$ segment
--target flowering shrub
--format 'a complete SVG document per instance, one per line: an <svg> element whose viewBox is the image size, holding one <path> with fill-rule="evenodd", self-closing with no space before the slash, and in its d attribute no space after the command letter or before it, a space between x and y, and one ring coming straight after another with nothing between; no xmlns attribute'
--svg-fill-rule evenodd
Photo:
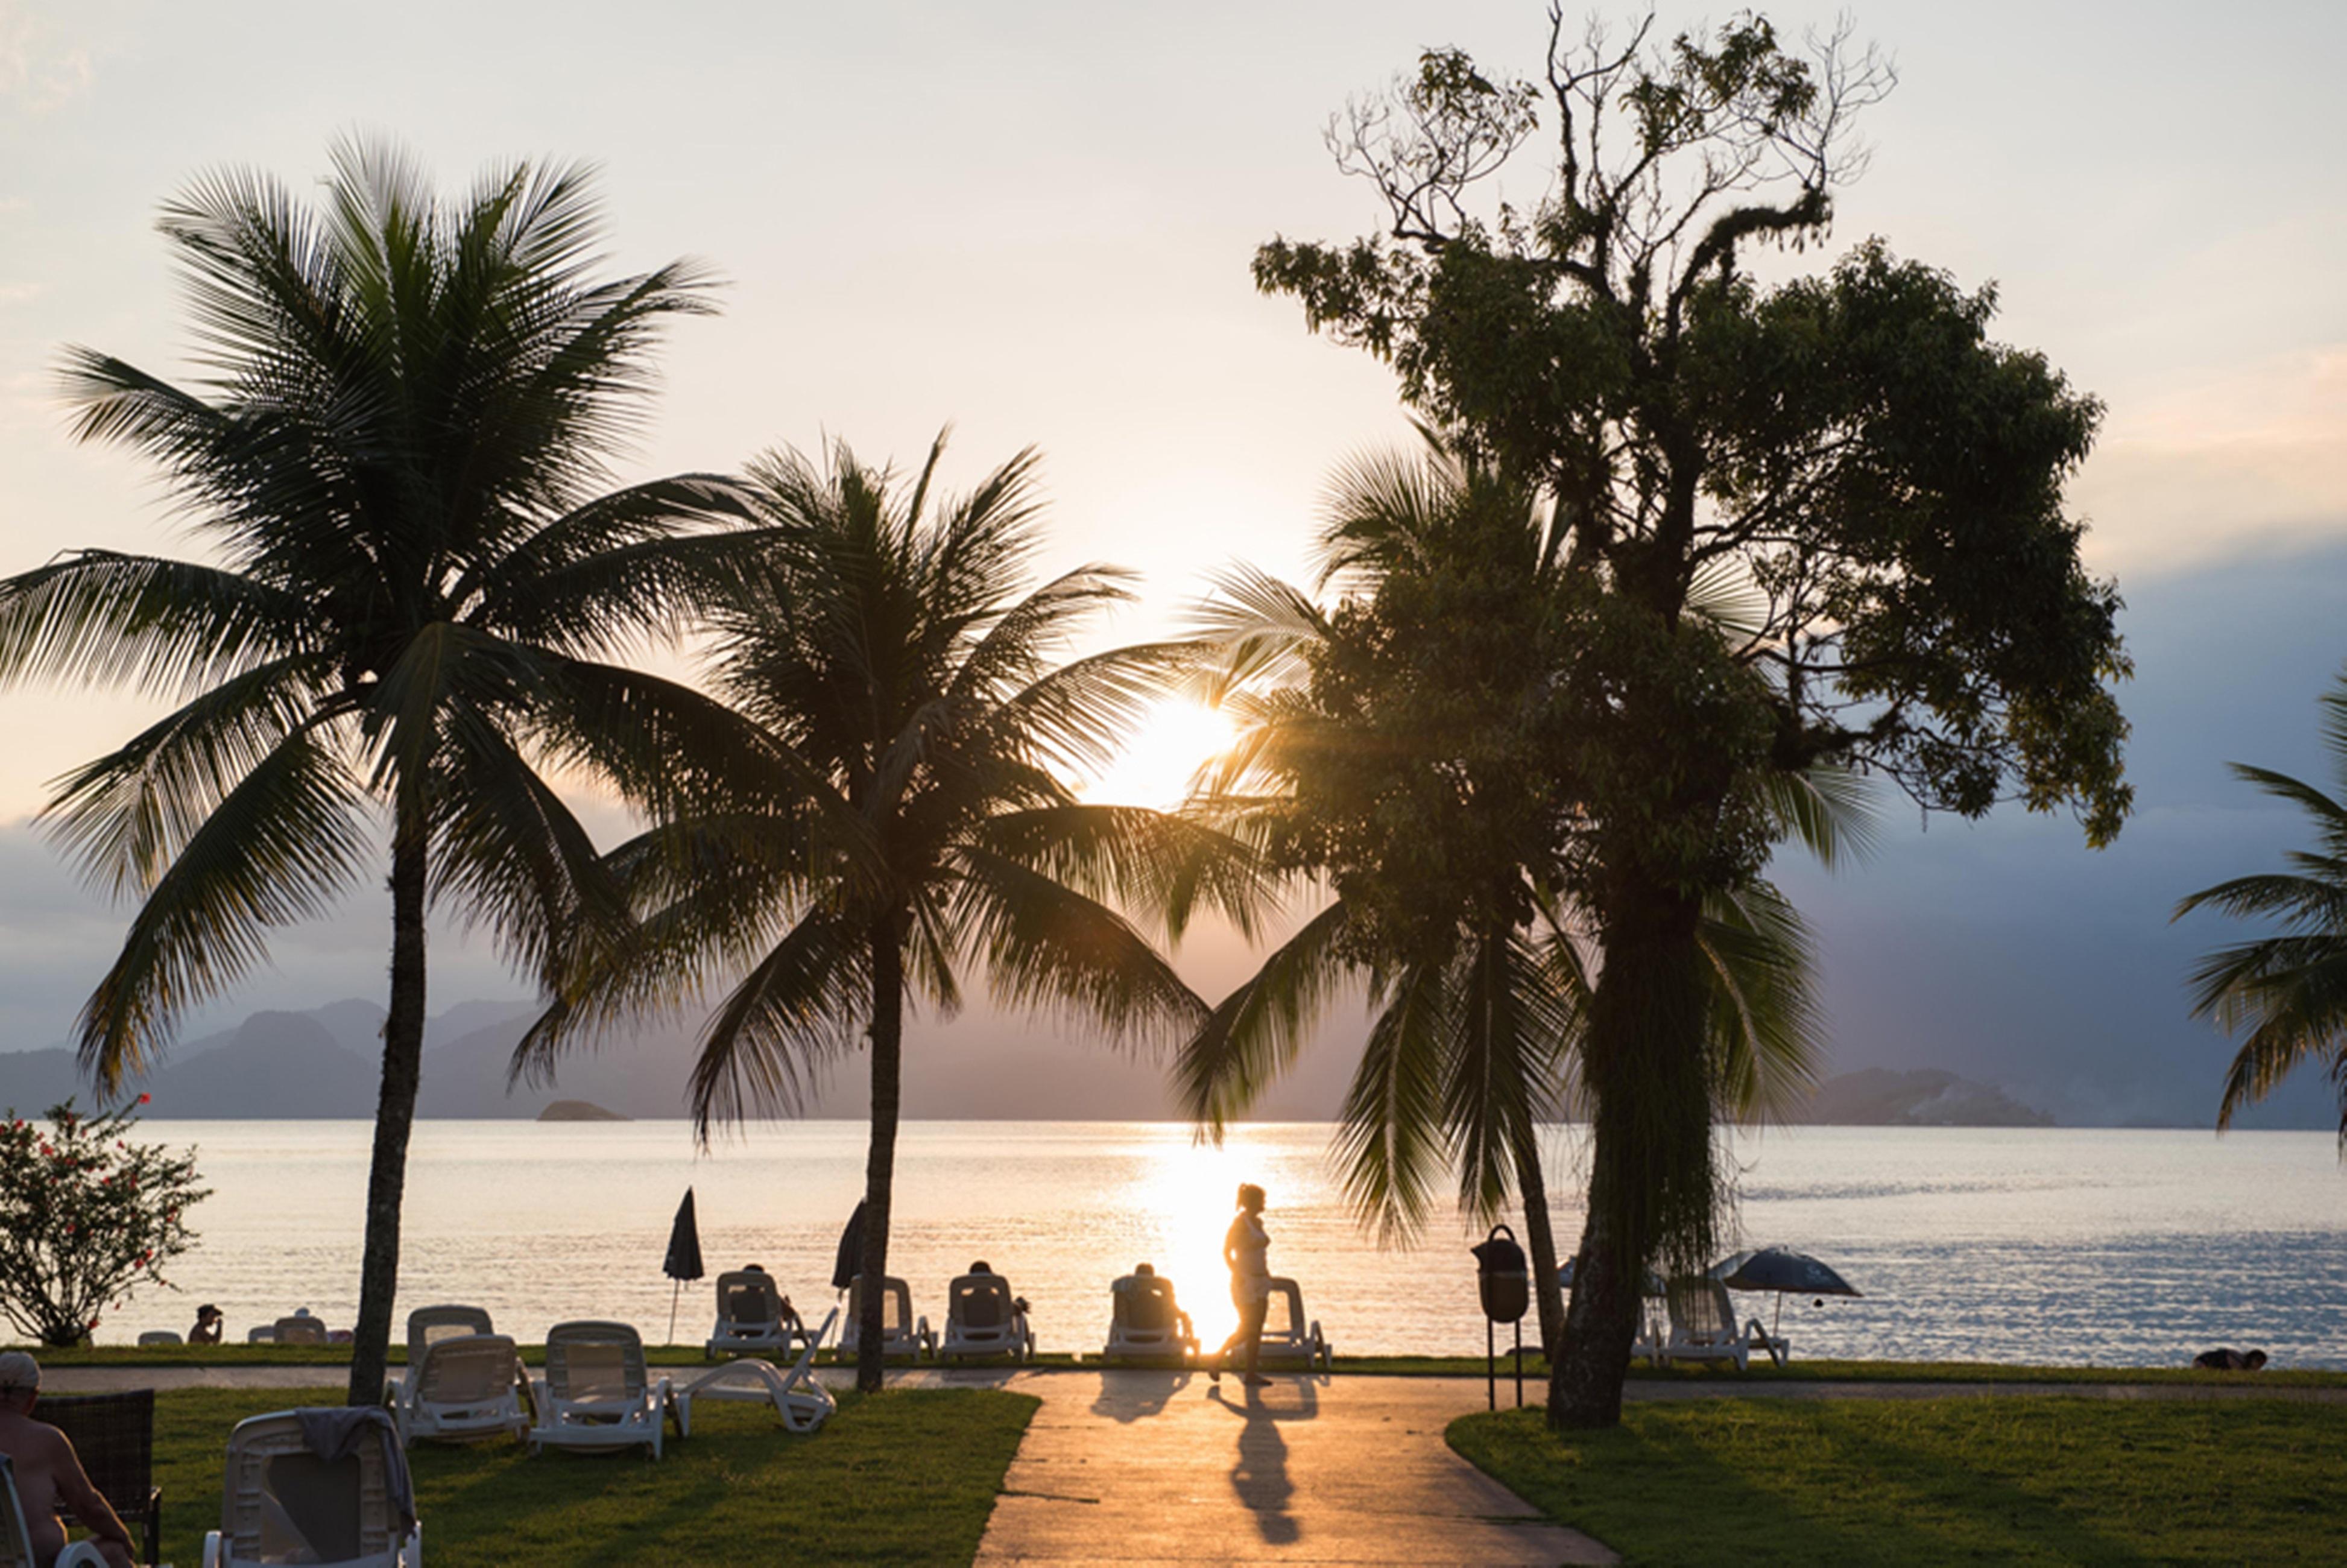
<svg viewBox="0 0 2347 1568"><path fill-rule="evenodd" d="M21 1119L11 1110L0 1132L0 1313L19 1331L50 1346L72 1346L88 1338L106 1310L142 1286L168 1284L161 1270L193 1242L184 1218L187 1208L210 1194L196 1185L194 1149L174 1155L160 1145L135 1144L126 1139L147 1094L113 1111L81 1115L71 1099L48 1110L43 1122Z"/></svg>

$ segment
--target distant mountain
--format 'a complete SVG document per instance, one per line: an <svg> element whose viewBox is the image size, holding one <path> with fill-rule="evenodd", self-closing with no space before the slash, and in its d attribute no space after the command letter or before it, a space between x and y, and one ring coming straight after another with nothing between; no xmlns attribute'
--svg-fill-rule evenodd
<svg viewBox="0 0 2347 1568"><path fill-rule="evenodd" d="M378 1070L374 1061L341 1044L319 1020L311 1014L271 1011L251 1015L230 1040L187 1060L174 1060L141 1086L154 1097L149 1114L174 1118L258 1118L317 1119L372 1116L377 1097Z"/></svg>
<svg viewBox="0 0 2347 1568"><path fill-rule="evenodd" d="M1998 1088L1965 1080L1945 1071L1867 1069L1829 1079L1819 1086L1806 1114L1797 1119L1817 1125L2013 1127L2052 1126L2054 1118L2015 1100Z"/></svg>

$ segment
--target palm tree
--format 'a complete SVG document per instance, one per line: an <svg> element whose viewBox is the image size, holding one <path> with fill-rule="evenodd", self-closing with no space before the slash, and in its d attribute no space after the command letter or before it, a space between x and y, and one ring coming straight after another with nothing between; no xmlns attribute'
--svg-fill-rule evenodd
<svg viewBox="0 0 2347 1568"><path fill-rule="evenodd" d="M728 721L706 698L602 661L640 636L665 629L723 559L727 485L691 475L610 490L604 456L643 405L651 349L666 317L706 310L704 282L691 266L596 279L598 207L581 169L510 166L445 205L407 156L385 145L343 143L314 210L265 176L231 170L203 179L165 208L161 225L190 284L206 379L185 390L112 356L74 349L65 372L78 438L128 445L161 466L212 561L81 550L0 583L0 680L59 679L122 685L179 701L175 712L62 781L43 818L98 885L142 897L122 948L78 1020L79 1060L104 1091L150 1069L186 1009L226 990L262 957L267 932L323 911L389 840L393 956L349 1399L378 1401L397 1281L401 1203L426 1007L425 919L435 902L492 931L514 962L545 979L551 957L626 915L587 835L539 769L548 759L654 789L652 761Z"/></svg>
<svg viewBox="0 0 2347 1568"><path fill-rule="evenodd" d="M1555 1346L1564 1315L1537 1131L1572 1105L1600 948L1562 864L1587 855L1565 780L1536 776L1546 656L1563 651L1554 605L1572 587L1536 496L1426 433L1428 450L1415 458L1371 458L1340 474L1321 541L1322 578L1350 596L1332 616L1298 589L1244 568L1223 575L1199 619L1213 672L1204 694L1235 710L1243 732L1199 807L1245 829L1295 874L1333 878L1338 893L1220 1005L1178 1059L1184 1109L1215 1138L1291 1061L1327 1003L1348 981L1365 982L1374 1022L1344 1106L1338 1149L1355 1210L1389 1239L1420 1225L1445 1171L1456 1173L1460 1209L1486 1223L1514 1195L1522 1202L1544 1346ZM1700 932L1718 1114L1746 1118L1788 1108L1812 1080L1817 1034L1809 939L1797 914L1772 886L1762 882L1710 898ZM1830 856L1860 825L1832 781L1785 786L1769 809ZM1705 613L1733 615L1732 596L1710 595Z"/></svg>
<svg viewBox="0 0 2347 1568"><path fill-rule="evenodd" d="M737 772L746 787L717 790L613 852L609 863L642 921L626 946L586 952L515 1058L518 1074L548 1071L569 1043L652 1010L689 1008L712 983L731 985L706 1025L690 1091L699 1130L801 1103L807 1084L862 1038L869 1041L871 1086L857 1386L876 1391L898 1120L903 1020L908 998L950 1015L963 997L959 969L975 958L999 1002L1081 1016L1123 1040L1177 1035L1195 1027L1206 1009L1112 900L1144 906L1175 934L1201 898L1245 924L1256 896L1245 856L1220 836L1155 811L1082 803L1062 775L1108 760L1121 731L1159 690L1179 651L1143 647L1051 661L1092 612L1127 597L1121 572L1090 566L1030 587L1028 571L1040 545L1031 452L1014 457L958 499L935 493L942 436L908 487L835 445L825 466L787 451L752 466L748 499L764 539L761 559L708 613L710 687L755 729Z"/></svg>
<svg viewBox="0 0 2347 1568"><path fill-rule="evenodd" d="M2339 796L2278 772L2242 764L2230 764L2236 776L2303 809L2312 821L2317 848L2287 855L2291 871L2237 877L2191 895L2178 904L2176 919L2206 905L2231 917L2279 918L2281 933L2218 949L2201 960L2191 974L2194 1016L2211 1018L2229 1034L2245 1035L2229 1068L2218 1114L2218 1127L2227 1128L2242 1107L2261 1099L2303 1061L2326 1058L2341 1097L2341 1139L2347 1146L2347 675L2343 675L2321 699L2322 737L2332 760Z"/></svg>

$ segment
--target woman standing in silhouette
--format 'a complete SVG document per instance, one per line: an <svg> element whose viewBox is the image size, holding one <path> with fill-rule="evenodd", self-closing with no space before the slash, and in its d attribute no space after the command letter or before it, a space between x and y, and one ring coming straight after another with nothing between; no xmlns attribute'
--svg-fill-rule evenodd
<svg viewBox="0 0 2347 1568"><path fill-rule="evenodd" d="M1260 1220L1266 1198L1261 1186L1242 1183L1237 1191L1238 1210L1225 1238L1224 1255L1231 1274L1232 1300L1239 1314L1239 1327L1222 1347L1209 1375L1217 1383L1222 1371L1228 1369L1232 1351L1245 1345L1245 1386L1264 1387L1271 1381L1258 1374L1260 1343L1268 1301L1267 1235Z"/></svg>

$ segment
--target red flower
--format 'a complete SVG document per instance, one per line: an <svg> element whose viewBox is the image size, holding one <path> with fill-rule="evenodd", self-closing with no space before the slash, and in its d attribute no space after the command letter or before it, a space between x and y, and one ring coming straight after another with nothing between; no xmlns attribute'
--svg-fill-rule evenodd
<svg viewBox="0 0 2347 1568"><path fill-rule="evenodd" d="M145 1091L138 1095L137 1103L142 1105L149 1103L152 1096Z"/></svg>

